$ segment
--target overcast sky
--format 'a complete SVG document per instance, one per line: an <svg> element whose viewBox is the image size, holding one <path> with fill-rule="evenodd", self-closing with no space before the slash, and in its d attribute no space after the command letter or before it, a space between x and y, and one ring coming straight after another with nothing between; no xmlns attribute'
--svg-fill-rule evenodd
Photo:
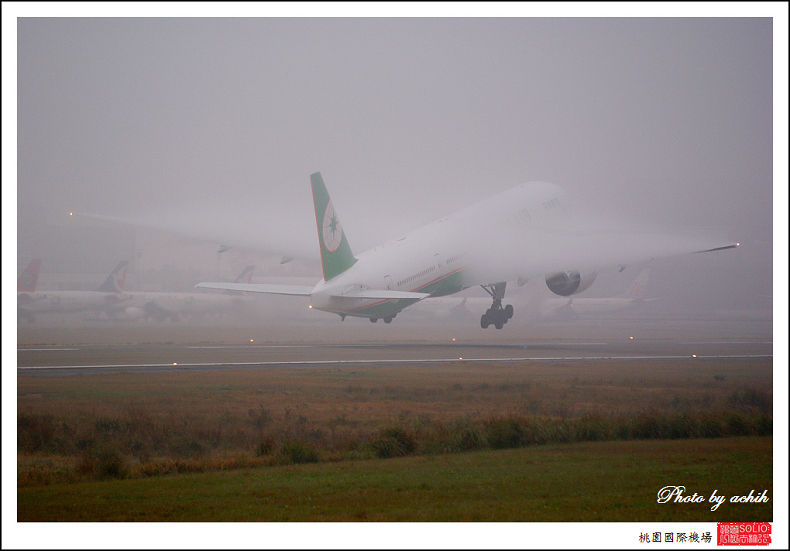
<svg viewBox="0 0 790 551"><path fill-rule="evenodd" d="M772 181L772 20L768 19L66 19L22 19L18 26L18 201L35 203L48 198L44 213L51 218L66 209L95 211L143 209L148 206L222 201L271 202L301 208L310 201L308 174L321 169L341 213L359 206L390 211L450 209L528 180L548 180L573 189L673 210L672 215L694 217L703 207L712 222L750 224L756 214L770 212ZM764 239L767 228L753 228Z"/></svg>
<svg viewBox="0 0 790 551"><path fill-rule="evenodd" d="M771 296L773 227L773 35L771 18L521 18L30 18L18 20L17 193L19 224L68 223L68 211L134 215L174 212L191 214L198 223L220 211L241 212L244 219L284 217L282 238L315 240L309 174L320 169L355 252L522 182L539 179L556 183L592 206L669 228L701 227L713 235L745 244L735 255L710 260L741 270L743 290ZM19 263L42 252L19 250Z"/></svg>

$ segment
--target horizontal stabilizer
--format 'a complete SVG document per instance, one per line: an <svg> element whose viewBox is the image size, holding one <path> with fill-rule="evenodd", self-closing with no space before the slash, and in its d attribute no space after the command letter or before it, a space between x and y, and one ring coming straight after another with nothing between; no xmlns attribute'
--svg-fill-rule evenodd
<svg viewBox="0 0 790 551"><path fill-rule="evenodd" d="M380 300L399 299L405 299L420 300L429 296L427 293L420 293L400 291L386 290L366 289L345 293L337 296L345 298L355 298Z"/></svg>
<svg viewBox="0 0 790 551"><path fill-rule="evenodd" d="M195 287L225 290L230 290L260 293L299 296L310 296L314 288L313 286L290 285L260 284L228 283L216 282L201 282Z"/></svg>

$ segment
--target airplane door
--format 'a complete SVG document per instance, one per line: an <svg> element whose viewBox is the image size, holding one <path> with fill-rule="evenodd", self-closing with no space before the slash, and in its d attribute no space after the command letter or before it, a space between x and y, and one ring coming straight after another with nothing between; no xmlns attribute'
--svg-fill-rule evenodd
<svg viewBox="0 0 790 551"><path fill-rule="evenodd" d="M385 281L386 288L387 290L391 290L394 288L392 279L390 275L387 275L384 277Z"/></svg>

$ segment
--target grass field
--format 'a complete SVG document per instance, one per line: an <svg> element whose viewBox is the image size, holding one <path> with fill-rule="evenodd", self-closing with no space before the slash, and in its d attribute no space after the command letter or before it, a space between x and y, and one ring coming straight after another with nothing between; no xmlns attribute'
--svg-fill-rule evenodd
<svg viewBox="0 0 790 551"><path fill-rule="evenodd" d="M622 521L772 521L773 503L736 504L725 502L713 513L707 499L713 490L728 497L766 490L772 499L772 438L762 437L663 441L593 442L543 446L499 451L260 468L137 479L87 482L18 488L18 521ZM705 496L706 503L657 503L656 492L666 485L684 485L691 496L695 491Z"/></svg>
<svg viewBox="0 0 790 551"><path fill-rule="evenodd" d="M283 369L42 377L17 376L17 473L19 520L714 520L771 520L772 504L721 506L715 516L702 506L656 506L655 494L664 485L684 485L691 492L728 494L772 491L772 360L756 359L730 362L673 360L600 363L416 365L401 367L362 364L351 368Z"/></svg>

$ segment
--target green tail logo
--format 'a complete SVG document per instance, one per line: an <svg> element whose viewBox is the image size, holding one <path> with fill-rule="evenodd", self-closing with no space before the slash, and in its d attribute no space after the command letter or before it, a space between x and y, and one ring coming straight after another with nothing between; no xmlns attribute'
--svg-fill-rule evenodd
<svg viewBox="0 0 790 551"><path fill-rule="evenodd" d="M327 281L344 272L353 265L356 261L344 233L337 214L331 201L320 172L316 172L310 176L314 202L324 278Z"/></svg>

